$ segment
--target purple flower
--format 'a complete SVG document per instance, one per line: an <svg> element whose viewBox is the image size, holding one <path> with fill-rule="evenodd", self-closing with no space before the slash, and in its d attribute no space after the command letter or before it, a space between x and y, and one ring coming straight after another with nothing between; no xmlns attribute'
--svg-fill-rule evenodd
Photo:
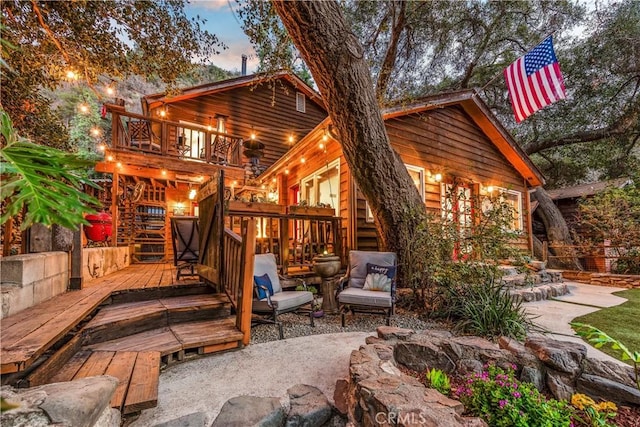
<svg viewBox="0 0 640 427"><path fill-rule="evenodd" d="M500 409L503 409L508 403L508 401L503 399L499 401L499 405Z"/></svg>
<svg viewBox="0 0 640 427"><path fill-rule="evenodd" d="M516 391L512 393L513 397L518 398L519 398L521 397L521 393L517 391Z"/></svg>
<svg viewBox="0 0 640 427"><path fill-rule="evenodd" d="M511 364L511 367L514 371L518 369L517 365L515 364Z"/></svg>

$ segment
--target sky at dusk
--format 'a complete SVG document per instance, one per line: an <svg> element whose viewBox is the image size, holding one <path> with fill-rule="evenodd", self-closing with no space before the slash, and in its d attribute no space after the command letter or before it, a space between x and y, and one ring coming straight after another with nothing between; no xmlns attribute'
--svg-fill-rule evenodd
<svg viewBox="0 0 640 427"><path fill-rule="evenodd" d="M231 71L241 71L241 55L244 54L248 56L248 73L254 73L258 66L258 61L253 48L248 38L242 30L240 21L232 9L237 9L237 3L233 0L192 0L186 9L188 15L194 17L198 15L206 20L205 28L210 32L218 37L228 48L210 60L213 64L223 69Z"/></svg>

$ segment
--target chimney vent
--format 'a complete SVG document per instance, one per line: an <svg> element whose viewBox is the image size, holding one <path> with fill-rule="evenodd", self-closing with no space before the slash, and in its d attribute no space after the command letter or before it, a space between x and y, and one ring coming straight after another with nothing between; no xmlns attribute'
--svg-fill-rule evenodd
<svg viewBox="0 0 640 427"><path fill-rule="evenodd" d="M247 74L247 55L242 54L244 55L241 56L242 60L241 75L244 76Z"/></svg>

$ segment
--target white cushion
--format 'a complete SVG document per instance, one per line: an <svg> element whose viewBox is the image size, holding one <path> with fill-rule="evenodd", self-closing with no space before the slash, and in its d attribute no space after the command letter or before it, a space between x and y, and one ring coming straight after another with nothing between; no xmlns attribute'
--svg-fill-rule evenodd
<svg viewBox="0 0 640 427"><path fill-rule="evenodd" d="M338 300L340 304L346 304L370 306L385 308L390 308L392 304L391 292L363 290L365 289L348 287L338 294Z"/></svg>
<svg viewBox="0 0 640 427"><path fill-rule="evenodd" d="M349 287L363 288L366 276L367 276L367 263L383 266L392 266L396 265L396 254L392 252L362 251L356 251L354 250L349 252Z"/></svg>
<svg viewBox="0 0 640 427"><path fill-rule="evenodd" d="M313 300L313 294L308 291L282 291L271 296L271 302L278 312L287 311L312 302ZM253 301L253 312L270 312L274 309L268 306L267 297L259 301Z"/></svg>
<svg viewBox="0 0 640 427"><path fill-rule="evenodd" d="M275 255L271 253L264 254L255 255L254 266L254 276L260 276L267 274L271 282L274 294L278 294L282 290L278 274L278 270L276 262Z"/></svg>

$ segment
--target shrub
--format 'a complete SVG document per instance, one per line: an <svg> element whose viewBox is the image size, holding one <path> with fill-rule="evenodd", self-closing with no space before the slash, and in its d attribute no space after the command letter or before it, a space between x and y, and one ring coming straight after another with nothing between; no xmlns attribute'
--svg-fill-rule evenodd
<svg viewBox="0 0 640 427"><path fill-rule="evenodd" d="M445 395L448 395L451 389L450 380L446 373L438 369L433 368L426 373L426 378L432 388L436 389L436 390Z"/></svg>
<svg viewBox="0 0 640 427"><path fill-rule="evenodd" d="M550 427L571 426L572 408L565 402L544 398L532 384L518 381L515 377L514 369L505 370L490 364L483 373L467 376L466 384L456 389L456 394L470 414L483 418L492 427L510 426L523 427Z"/></svg>
<svg viewBox="0 0 640 427"><path fill-rule="evenodd" d="M499 281L500 274L495 266L468 264L460 267L470 271L461 277L449 276L448 280L454 281L443 287L446 291L444 313L457 322L456 328L457 330L491 338L506 336L517 339L524 338L528 329L533 329L534 325L526 313L520 301L515 301Z"/></svg>

